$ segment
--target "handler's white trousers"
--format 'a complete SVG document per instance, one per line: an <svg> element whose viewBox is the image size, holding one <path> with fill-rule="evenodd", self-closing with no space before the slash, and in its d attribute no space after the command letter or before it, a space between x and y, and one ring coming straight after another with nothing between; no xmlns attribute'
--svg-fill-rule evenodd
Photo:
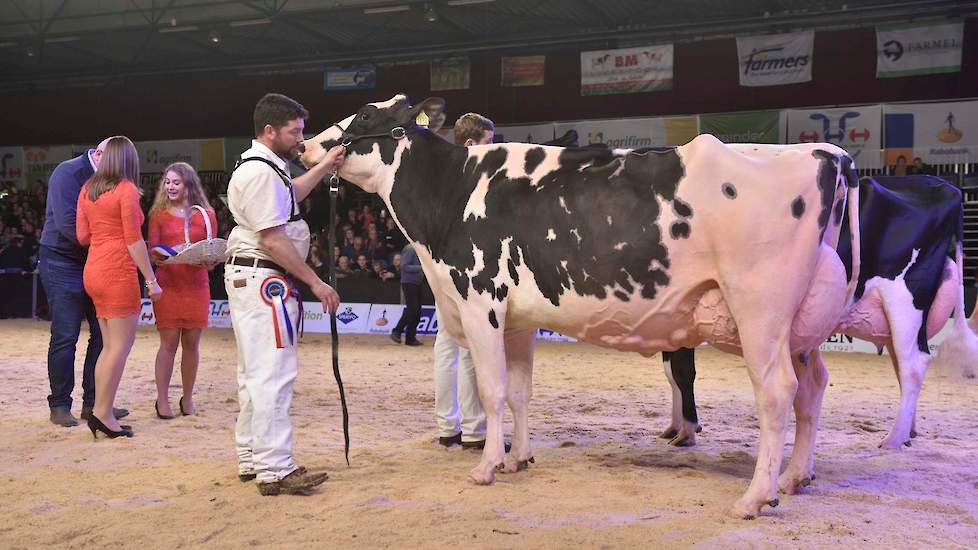
<svg viewBox="0 0 978 550"><path fill-rule="evenodd" d="M436 423L440 437L451 437L461 432L463 441L480 441L486 438L486 416L478 392L475 366L468 348L459 347L446 331L439 329L434 344L434 372L436 395Z"/></svg>
<svg viewBox="0 0 978 550"><path fill-rule="evenodd" d="M235 432L239 474L256 474L258 482L274 482L286 476L297 468L293 460L293 434L289 414L298 367L296 346L283 334L283 348L277 348L273 320L273 308L261 298L260 289L262 282L271 275L282 275L278 271L248 266L226 265L225 282L233 328L237 345L237 372L239 411ZM290 298L285 304L296 333L298 305L295 299Z"/></svg>

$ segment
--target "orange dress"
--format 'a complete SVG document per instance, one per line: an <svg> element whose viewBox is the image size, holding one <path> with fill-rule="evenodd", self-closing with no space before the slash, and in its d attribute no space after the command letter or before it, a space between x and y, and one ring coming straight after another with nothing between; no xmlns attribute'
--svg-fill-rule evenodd
<svg viewBox="0 0 978 550"><path fill-rule="evenodd" d="M157 328L191 329L208 327L210 295L208 272L205 268L186 264L158 265L156 272L157 281L163 290L161 298L153 304ZM161 244L171 247L185 243L184 218L173 214L165 210L158 210L150 216L148 228L150 246ZM205 221L198 211L190 217L190 241L196 242L207 238ZM211 227L216 229L217 223L214 211L207 208L207 214L210 219Z"/></svg>
<svg viewBox="0 0 978 550"><path fill-rule="evenodd" d="M124 179L112 190L103 194L94 202L89 199L87 182L81 189L78 200L76 224L77 239L83 245L90 247L83 274L84 288L92 299L99 318L122 318L138 313L141 307L141 296L136 267L126 246L142 240L141 226L145 218L140 206L140 194L133 182Z"/></svg>

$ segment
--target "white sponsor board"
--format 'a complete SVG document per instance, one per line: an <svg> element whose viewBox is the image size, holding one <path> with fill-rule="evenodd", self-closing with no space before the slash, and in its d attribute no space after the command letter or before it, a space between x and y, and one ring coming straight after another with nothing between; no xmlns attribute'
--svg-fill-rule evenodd
<svg viewBox="0 0 978 550"><path fill-rule="evenodd" d="M960 20L937 20L878 26L876 31L877 41L877 78L883 78L959 72L961 68L964 34L964 22Z"/></svg>
<svg viewBox="0 0 978 550"><path fill-rule="evenodd" d="M882 168L882 161L880 152L883 147L882 132L882 105L869 105L856 107L823 109L797 109L787 110L787 143L805 143L826 142L842 147L853 157L857 168Z"/></svg>
<svg viewBox="0 0 978 550"><path fill-rule="evenodd" d="M811 81L814 37L813 30L795 33L745 37L737 37L740 81L740 86L766 86L791 84Z"/></svg>

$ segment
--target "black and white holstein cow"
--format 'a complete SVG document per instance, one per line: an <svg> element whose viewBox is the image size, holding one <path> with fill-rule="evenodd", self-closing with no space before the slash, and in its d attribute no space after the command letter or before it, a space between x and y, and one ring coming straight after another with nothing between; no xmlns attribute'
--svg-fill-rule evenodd
<svg viewBox="0 0 978 550"><path fill-rule="evenodd" d="M894 449L909 445L916 434L915 415L922 384L931 359L927 341L944 327L953 309L955 317L954 326L938 350L937 360L961 371L967 377L975 377L974 363L978 360L978 340L966 321L964 311L962 256L963 218L961 191L951 184L933 176L863 178L860 182L860 217L861 255L859 279L854 302L840 319L837 332L872 342L888 351L900 386L900 407L892 428L879 447ZM663 355L666 374L673 388L672 424L660 437L671 438L670 445L693 446L699 428L693 389L695 374L694 352L691 348ZM824 386L828 379L820 351L816 349L806 358L798 357L796 361L807 360L820 385ZM853 255L845 236L849 228L845 224L838 252L848 269Z"/></svg>
<svg viewBox="0 0 978 550"><path fill-rule="evenodd" d="M755 517L764 504L777 505L777 484L789 411L799 384L789 355L799 335L809 350L827 337L855 288L855 277L848 285L835 249L845 209L858 228L858 196L849 158L842 149L821 143L785 147L778 156L759 160L729 148L711 136L701 136L682 147L639 151L505 144L465 147L450 144L413 123L429 101L411 107L401 94L386 102L370 104L306 142L303 164L316 165L330 147L344 143L348 155L338 175L383 199L403 233L413 243L435 296L443 327L474 356L481 401L487 413L487 440L482 460L469 474L477 484L492 484L496 472L513 473L525 468L532 457L527 420L535 332L540 326L599 345L648 355L701 343L741 343L757 401L761 433L754 478L732 510L737 517ZM503 456L503 404L510 406L514 420L513 449ZM721 309L732 315L717 322L714 314Z"/></svg>

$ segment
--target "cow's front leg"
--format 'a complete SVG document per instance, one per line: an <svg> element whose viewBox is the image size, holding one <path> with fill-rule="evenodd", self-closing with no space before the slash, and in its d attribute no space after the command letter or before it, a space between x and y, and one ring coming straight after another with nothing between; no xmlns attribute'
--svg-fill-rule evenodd
<svg viewBox="0 0 978 550"><path fill-rule="evenodd" d="M819 349L817 348L808 355L807 360L798 356L792 357L792 362L798 382L798 389L795 396L794 407L796 422L796 430L793 451L789 465L779 478L778 487L784 494L794 494L802 487L808 486L814 478L814 451L822 400L828 381L828 373Z"/></svg>
<svg viewBox="0 0 978 550"><path fill-rule="evenodd" d="M507 365L508 385L507 402L514 418L514 431L511 451L505 456L501 470L505 473L514 473L527 468L533 457L529 438L528 419L528 405L532 395L532 374L536 329L508 332L505 337L505 350Z"/></svg>
<svg viewBox="0 0 978 550"><path fill-rule="evenodd" d="M777 506L779 502L777 495L777 480L782 460L785 433L791 406L797 390L798 383L791 365L786 333L772 341L766 336L750 343L746 330L742 330L745 358L756 399L761 433L754 474L746 493L735 503L731 512L737 518L752 519L758 516L763 505Z"/></svg>
<svg viewBox="0 0 978 550"><path fill-rule="evenodd" d="M504 455L503 420L504 406L507 393L507 372L504 337L505 309L488 301L486 304L468 303L460 309L462 325L475 365L479 396L486 414L486 441L481 461L470 473L470 478L475 484L486 485L494 483L496 466L502 464Z"/></svg>

